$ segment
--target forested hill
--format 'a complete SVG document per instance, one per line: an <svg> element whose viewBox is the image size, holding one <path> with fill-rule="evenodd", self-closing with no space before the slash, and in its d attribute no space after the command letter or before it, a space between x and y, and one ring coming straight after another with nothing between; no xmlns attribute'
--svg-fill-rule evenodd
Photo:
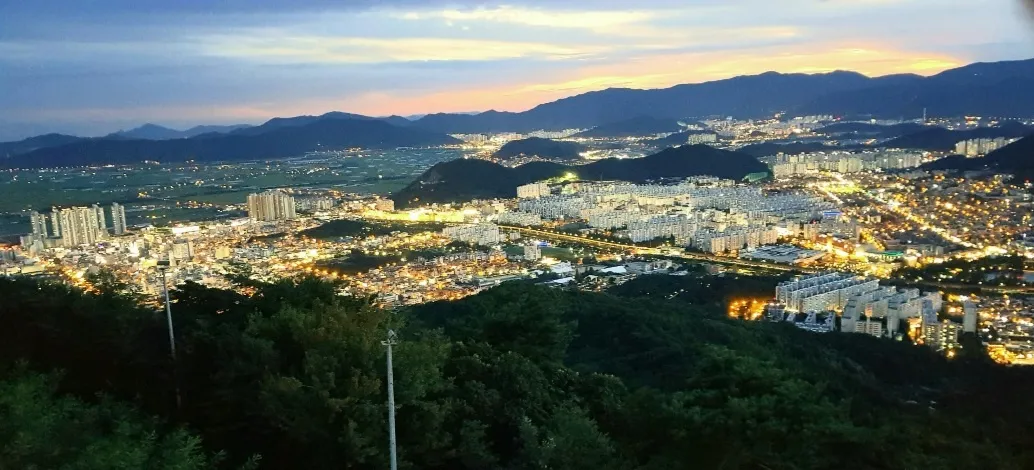
<svg viewBox="0 0 1034 470"><path fill-rule="evenodd" d="M704 145L684 145L676 148L669 148L655 154L635 159L606 159L583 165L563 165L547 162L534 162L512 168L477 159L460 159L434 165L407 187L392 195L397 207L403 207L416 203L440 203L468 201L474 199L515 197L518 186L570 173L587 180L616 180L642 182L664 178L680 178L703 175L739 180L752 173L767 172L769 167L748 154L718 149Z"/></svg>
<svg viewBox="0 0 1034 470"><path fill-rule="evenodd" d="M493 155L498 159L509 159L522 156L535 156L548 159L579 160L581 152L586 150L579 143L532 137L509 142L504 145Z"/></svg>
<svg viewBox="0 0 1034 470"><path fill-rule="evenodd" d="M1021 139L995 151L982 158L967 158L963 156L953 156L941 159L924 165L923 169L934 170L979 170L987 168L998 172L1011 174L1022 181L1034 181L1034 135Z"/></svg>
<svg viewBox="0 0 1034 470"><path fill-rule="evenodd" d="M433 303L391 313L356 299L336 297L334 286L313 279L255 285L251 297L187 283L173 292L181 408L177 410L163 314L116 295L83 293L37 281L0 279L0 454L0 468L80 468L83 462L94 462L93 468L218 469L383 469L388 463L384 348L381 343L389 327L401 334L393 355L400 469L775 469L1034 468L1034 412L1032 371L1001 368L964 355L950 361L918 346L857 335L808 333L782 323L745 323L723 317L719 299L747 289L768 290L776 280L690 276L645 276L609 293L585 293L510 283L462 301ZM105 293L112 279L94 279Z"/></svg>

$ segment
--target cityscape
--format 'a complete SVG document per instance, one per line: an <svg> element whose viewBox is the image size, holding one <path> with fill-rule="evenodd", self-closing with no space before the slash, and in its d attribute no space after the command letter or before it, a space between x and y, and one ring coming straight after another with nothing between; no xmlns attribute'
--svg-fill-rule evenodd
<svg viewBox="0 0 1034 470"><path fill-rule="evenodd" d="M942 12L931 2L806 2L778 9L767 4L601 5L533 2L360 2L356 5L278 2L139 6L102 1L93 7L59 0L0 8L0 90L0 148L0 468L254 469L290 468L575 469L1033 468L1034 358L1034 62L1023 1L1007 12L989 4ZM965 32L946 42L944 30Z"/></svg>

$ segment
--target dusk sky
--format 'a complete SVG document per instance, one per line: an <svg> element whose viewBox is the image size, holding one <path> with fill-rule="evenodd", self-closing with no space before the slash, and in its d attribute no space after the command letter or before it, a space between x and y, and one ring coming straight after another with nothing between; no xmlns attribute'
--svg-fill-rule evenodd
<svg viewBox="0 0 1034 470"><path fill-rule="evenodd" d="M903 72L929 74L971 62L1034 58L1034 28L1017 0L642 0L632 1L516 0L504 2L413 0L163 0L0 0L0 141L48 132L99 135L149 122L180 128L201 124L259 123L271 117L344 111L375 115L479 111L490 109L518 111L573 94L610 87L656 88L764 72L817 72L844 69L875 75Z"/></svg>

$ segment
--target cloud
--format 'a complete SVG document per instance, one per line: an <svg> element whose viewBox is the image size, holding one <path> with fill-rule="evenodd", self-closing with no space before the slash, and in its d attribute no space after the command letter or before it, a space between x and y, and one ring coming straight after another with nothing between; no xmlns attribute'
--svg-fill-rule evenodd
<svg viewBox="0 0 1034 470"><path fill-rule="evenodd" d="M657 13L645 11L626 10L600 11L540 9L521 8L509 6L503 6L492 8L480 8L464 10L456 9L449 9L433 11L412 11L394 15L405 20L419 20L436 19L457 22L492 22L551 28L564 28L598 30L610 30L615 27L645 22L655 17Z"/></svg>
<svg viewBox="0 0 1034 470"><path fill-rule="evenodd" d="M251 35L247 36L218 36L199 37L198 42L204 44L202 53L209 56L251 60L267 64L316 63L365 64L417 61L485 61L533 57L551 60L574 59L600 52L604 48L596 47L574 47L532 42L516 42L446 38L397 38L393 39L346 37L323 37L319 36L291 37Z"/></svg>
<svg viewBox="0 0 1034 470"><path fill-rule="evenodd" d="M85 128L130 120L184 123L254 121L278 115L318 113L333 109L379 114L490 109L523 110L545 101L608 87L653 88L769 71L808 72L848 69L870 74L913 72L926 74L971 61L1013 59L1034 56L1034 41L1018 1L966 2L959 0L715 0L375 0L184 0L166 1L0 0L0 121L80 124Z"/></svg>

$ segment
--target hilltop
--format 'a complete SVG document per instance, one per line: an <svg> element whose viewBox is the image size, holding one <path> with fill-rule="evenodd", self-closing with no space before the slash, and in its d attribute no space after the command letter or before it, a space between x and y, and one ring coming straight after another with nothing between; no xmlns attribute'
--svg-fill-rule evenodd
<svg viewBox="0 0 1034 470"><path fill-rule="evenodd" d="M967 140L981 138L1015 138L1030 135L1034 129L1019 123L1007 123L1002 125L993 127L985 127L967 130L950 130L939 127L934 127L915 133L905 135L892 139L881 144L882 146L892 148L910 148L928 150L953 151L957 142Z"/></svg>
<svg viewBox="0 0 1034 470"><path fill-rule="evenodd" d="M1013 174L1022 181L1029 181L1034 180L1034 135L1030 135L1002 148L992 152L982 158L967 158L963 156L951 156L924 165L923 169L934 170L978 170L989 168L999 172Z"/></svg>
<svg viewBox="0 0 1034 470"><path fill-rule="evenodd" d="M498 159L507 159L524 156L535 156L547 159L572 160L578 160L581 153L585 151L585 147L574 142L566 142L533 137L509 142L504 145L493 155Z"/></svg>
<svg viewBox="0 0 1034 470"><path fill-rule="evenodd" d="M704 145L686 145L676 148L670 148L649 156L637 159L607 159L583 165L569 166L546 162L534 162L511 169L491 162L473 159L462 159L436 164L404 189L391 196L397 206L404 207L413 203L456 202L474 199L516 197L516 188L521 185L571 173L588 180L618 180L640 182L665 178L682 178L690 176L707 175L738 180L751 173L768 172L768 167L750 155L718 149Z"/></svg>
<svg viewBox="0 0 1034 470"><path fill-rule="evenodd" d="M68 135L58 134L47 134L29 138L18 141L0 143L0 159L11 157L15 155L26 153L42 148L61 146L85 140L84 138Z"/></svg>

